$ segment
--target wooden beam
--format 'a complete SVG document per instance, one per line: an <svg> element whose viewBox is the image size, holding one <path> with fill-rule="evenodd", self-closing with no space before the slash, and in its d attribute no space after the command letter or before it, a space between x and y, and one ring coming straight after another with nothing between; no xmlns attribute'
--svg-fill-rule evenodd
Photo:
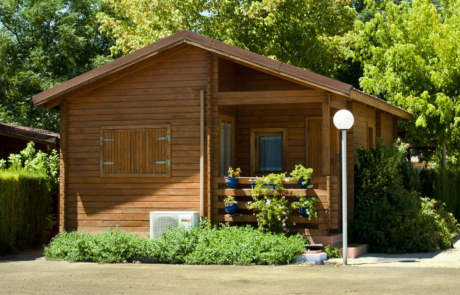
<svg viewBox="0 0 460 295"><path fill-rule="evenodd" d="M296 90L294 91L265 91L243 92L221 92L215 93L213 103L215 105L239 105L262 104L285 103L323 103L326 99L326 93L321 91L311 90Z"/></svg>
<svg viewBox="0 0 460 295"><path fill-rule="evenodd" d="M208 114L207 127L207 190L208 200L207 198L208 210L207 215L209 220L211 220L212 208L212 204L211 200L212 196L212 104L213 98L212 91L213 79L212 81L213 75L213 55L208 52L207 59L208 66L207 95Z"/></svg>
<svg viewBox="0 0 460 295"><path fill-rule="evenodd" d="M60 104L60 197L59 212L61 216L59 216L59 231L62 232L66 230L66 201L67 195L66 191L67 185L67 147L68 138L67 133L68 125L67 127L68 116L67 112L68 108L66 99Z"/></svg>
<svg viewBox="0 0 460 295"><path fill-rule="evenodd" d="M409 113L403 110L384 101L375 98L369 95L353 90L352 90L350 94L350 98L381 110L399 117L403 119L408 121L412 120L413 116Z"/></svg>
<svg viewBox="0 0 460 295"><path fill-rule="evenodd" d="M205 199L204 187L205 177L205 169L204 165L205 159L204 161L205 155L204 151L205 129L205 112L204 93L204 89L201 89L200 94L200 217L205 217L205 209L204 205Z"/></svg>
<svg viewBox="0 0 460 295"><path fill-rule="evenodd" d="M347 99L343 97L333 96L331 96L330 103L331 108L335 108L340 110L342 109L346 109L347 107Z"/></svg>
<svg viewBox="0 0 460 295"><path fill-rule="evenodd" d="M330 93L327 96L327 101L322 103L322 140L323 148L322 152L323 172L323 176L330 176L330 162L331 164L330 155L330 128L331 130L330 121Z"/></svg>

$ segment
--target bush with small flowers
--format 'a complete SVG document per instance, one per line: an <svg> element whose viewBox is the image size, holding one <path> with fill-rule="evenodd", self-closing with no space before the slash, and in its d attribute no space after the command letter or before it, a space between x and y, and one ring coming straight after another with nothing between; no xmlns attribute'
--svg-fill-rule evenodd
<svg viewBox="0 0 460 295"><path fill-rule="evenodd" d="M288 201L284 195L288 192L283 185L285 181L289 182L289 178L287 178L285 173L280 174L270 174L257 180L256 187L252 190L251 195L254 200L253 202L248 202L247 208L255 210L258 222L259 229L262 231L268 231L276 233L280 233L282 232L287 233L291 224L286 221L290 215L290 209L288 205ZM270 189L268 185L270 183L274 184L279 189L275 190Z"/></svg>

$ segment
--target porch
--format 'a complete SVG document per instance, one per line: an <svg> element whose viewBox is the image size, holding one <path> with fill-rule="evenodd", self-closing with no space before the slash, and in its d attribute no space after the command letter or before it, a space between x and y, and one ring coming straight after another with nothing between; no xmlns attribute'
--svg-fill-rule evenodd
<svg viewBox="0 0 460 295"><path fill-rule="evenodd" d="M266 175L270 173L286 173L288 177L297 164L301 164L305 167L313 169L312 190L301 189L297 183L286 184L288 202L298 201L293 195L297 193L306 196L317 197L319 201L316 205L318 217L310 220L302 217L298 211L292 210L288 221L297 223L289 230L304 233L308 236L326 236L330 233L338 233L341 229L341 202L340 198L341 176L339 132L332 123L332 117L335 112L347 105L345 99L333 96L326 92L314 90L292 90L286 91L218 92L213 95L212 142L212 183L208 197L208 214L213 222L248 223L257 225L257 219L251 210L246 209L247 202L252 200L249 179L252 177ZM225 184L228 166L244 170L236 190L227 189ZM239 216L231 217L225 213L224 198L230 195L234 196L239 205ZM265 159L264 153L271 154L274 160ZM266 146L263 150L262 140ZM276 148L270 147L277 144Z"/></svg>

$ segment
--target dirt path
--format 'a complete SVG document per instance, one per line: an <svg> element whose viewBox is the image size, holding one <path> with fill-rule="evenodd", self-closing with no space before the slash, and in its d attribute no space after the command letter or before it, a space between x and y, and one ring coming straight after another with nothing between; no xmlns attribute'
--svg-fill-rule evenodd
<svg viewBox="0 0 460 295"><path fill-rule="evenodd" d="M38 252L0 258L0 294L42 293L53 294L218 294L341 294L349 293L364 294L460 294L460 269L450 268L398 268L342 266L252 266L248 267L236 266L193 266L154 264L114 264L76 263L46 261Z"/></svg>

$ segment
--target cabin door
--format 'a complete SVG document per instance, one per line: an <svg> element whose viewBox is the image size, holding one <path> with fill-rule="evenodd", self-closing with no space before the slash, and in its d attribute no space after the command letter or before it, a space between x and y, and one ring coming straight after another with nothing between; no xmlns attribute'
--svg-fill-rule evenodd
<svg viewBox="0 0 460 295"><path fill-rule="evenodd" d="M307 168L313 168L313 177L323 177L323 162L322 149L323 151L322 121L322 117L306 117L305 123L306 133L306 158ZM329 126L330 130L330 153L331 157L330 162L331 167L330 168L331 176L337 176L340 168L340 145L339 132L334 125L331 117Z"/></svg>
<svg viewBox="0 0 460 295"><path fill-rule="evenodd" d="M228 167L234 165L234 140L235 118L232 116L219 114L219 173L221 177L227 176Z"/></svg>

